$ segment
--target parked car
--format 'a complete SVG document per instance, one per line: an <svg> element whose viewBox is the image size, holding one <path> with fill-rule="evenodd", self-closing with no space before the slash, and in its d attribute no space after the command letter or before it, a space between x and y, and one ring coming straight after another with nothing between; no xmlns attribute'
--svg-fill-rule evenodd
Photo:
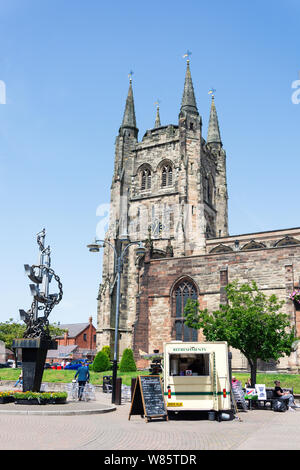
<svg viewBox="0 0 300 470"><path fill-rule="evenodd" d="M57 366L60 366L60 363L52 363L51 365L51 369L57 369Z"/></svg>
<svg viewBox="0 0 300 470"><path fill-rule="evenodd" d="M7 367L14 368L15 368L15 361L11 359L8 359L7 362Z"/></svg>
<svg viewBox="0 0 300 470"><path fill-rule="evenodd" d="M84 362L85 364L85 361L83 360L74 360L69 363L71 364L66 365L64 368L64 369L69 370L76 370L80 367L81 367Z"/></svg>

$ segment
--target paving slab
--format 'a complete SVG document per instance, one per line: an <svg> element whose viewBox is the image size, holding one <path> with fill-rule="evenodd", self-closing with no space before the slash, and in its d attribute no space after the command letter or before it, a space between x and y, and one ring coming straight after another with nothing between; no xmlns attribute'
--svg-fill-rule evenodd
<svg viewBox="0 0 300 470"><path fill-rule="evenodd" d="M218 422L206 420L170 419L168 421L154 420L148 423L138 415L132 415L129 421L130 403L126 402L116 406L113 412L96 413L92 415L93 410L101 406L111 407L111 396L98 391L94 402L77 402L72 405L75 413L67 415L57 414L53 415L49 414L21 413L12 413L0 414L0 450L101 450L110 456L110 451L142 451L148 455L156 451L168 451L172 453L188 451L219 450L300 450L300 408L293 412L277 413L269 409L264 409L238 413L239 420ZM8 407L15 404L1 405L1 410ZM43 408L56 405L44 405ZM80 413L85 410L92 413Z"/></svg>
<svg viewBox="0 0 300 470"><path fill-rule="evenodd" d="M98 392L95 393L95 400L83 401L68 399L65 404L59 404L33 405L10 403L4 404L0 404L0 416L5 414L10 415L16 414L27 415L65 415L63 416L72 415L99 414L111 412L116 410L116 406L111 403L111 395ZM11 387L7 386L3 381L0 387L0 391L9 390L18 390Z"/></svg>

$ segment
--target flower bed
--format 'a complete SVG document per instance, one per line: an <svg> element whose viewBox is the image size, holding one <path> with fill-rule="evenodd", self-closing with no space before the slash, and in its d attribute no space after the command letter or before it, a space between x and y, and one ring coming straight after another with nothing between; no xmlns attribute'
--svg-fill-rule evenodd
<svg viewBox="0 0 300 470"><path fill-rule="evenodd" d="M34 405L57 404L62 404L66 403L67 396L67 392L33 392L30 391L26 392L15 392L14 395L15 403L18 404Z"/></svg>
<svg viewBox="0 0 300 470"><path fill-rule="evenodd" d="M51 392L51 394L50 403L55 404L65 404L67 400L67 396L68 396L66 392Z"/></svg>
<svg viewBox="0 0 300 470"><path fill-rule="evenodd" d="M0 404L4 404L14 402L15 400L14 396L15 392L13 391L6 391L4 392L0 392Z"/></svg>

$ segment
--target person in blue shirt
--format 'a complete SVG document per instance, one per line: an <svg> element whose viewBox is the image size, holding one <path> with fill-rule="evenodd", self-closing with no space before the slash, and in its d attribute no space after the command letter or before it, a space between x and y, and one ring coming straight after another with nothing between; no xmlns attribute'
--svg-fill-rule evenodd
<svg viewBox="0 0 300 470"><path fill-rule="evenodd" d="M23 383L23 371L21 371L21 372L18 379L15 384L14 386L15 388L18 384L22 385Z"/></svg>
<svg viewBox="0 0 300 470"><path fill-rule="evenodd" d="M88 366L83 364L83 365L79 367L75 375L75 380L78 376L78 383L79 387L78 392L78 398L80 402L82 398L82 394L85 386L90 377L89 370Z"/></svg>

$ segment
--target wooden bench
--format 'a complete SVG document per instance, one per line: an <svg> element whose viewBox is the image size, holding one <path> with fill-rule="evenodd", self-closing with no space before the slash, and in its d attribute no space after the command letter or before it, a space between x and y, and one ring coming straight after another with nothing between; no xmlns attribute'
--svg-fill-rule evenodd
<svg viewBox="0 0 300 470"><path fill-rule="evenodd" d="M254 404L254 407L258 408L263 404L264 409L269 402L270 405L270 409L273 409L273 405L275 401L281 401L282 397L275 395L275 389L271 388L266 388L266 392L267 398L264 400L247 400L249 403L249 409L252 409ZM291 389L283 388L284 393L286 391L292 394L293 394L293 388Z"/></svg>

